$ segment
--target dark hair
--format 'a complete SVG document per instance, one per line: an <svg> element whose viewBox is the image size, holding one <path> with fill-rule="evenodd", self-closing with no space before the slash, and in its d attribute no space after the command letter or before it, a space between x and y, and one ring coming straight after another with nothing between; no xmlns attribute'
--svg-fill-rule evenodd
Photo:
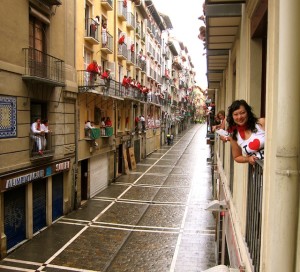
<svg viewBox="0 0 300 272"><path fill-rule="evenodd" d="M233 134L233 139L236 140L237 140L236 135L237 131L236 124L234 121L233 116L233 112L239 109L240 109L241 106L245 106L244 107L247 112L248 120L247 119L246 129L250 129L252 132L256 132L257 131L256 126L255 126L258 120L258 119L252 111L252 107L244 100L235 100L228 108L228 114L226 120L228 124L228 130L232 132Z"/></svg>

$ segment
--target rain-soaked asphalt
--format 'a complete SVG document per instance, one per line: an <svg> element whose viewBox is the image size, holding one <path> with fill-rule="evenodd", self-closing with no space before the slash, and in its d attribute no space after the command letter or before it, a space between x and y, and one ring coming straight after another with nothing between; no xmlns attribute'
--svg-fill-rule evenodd
<svg viewBox="0 0 300 272"><path fill-rule="evenodd" d="M170 271L183 272L202 271L215 265L215 250L214 219L212 213L204 210L207 205L212 198L211 179L211 169L207 162L210 151L205 139L206 131L206 125L195 125L186 132L176 137L172 146L165 146L153 153L137 165L137 168L128 175L121 176L116 182L87 202L85 206L65 216L11 253L0 262L0 271L66 271L153 272L165 272Z"/></svg>

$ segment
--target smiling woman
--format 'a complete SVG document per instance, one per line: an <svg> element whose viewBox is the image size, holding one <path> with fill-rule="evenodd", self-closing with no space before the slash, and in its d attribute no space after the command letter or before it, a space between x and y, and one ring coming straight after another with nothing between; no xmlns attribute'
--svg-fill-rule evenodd
<svg viewBox="0 0 300 272"><path fill-rule="evenodd" d="M232 154L235 161L239 163L249 163L254 165L256 160L264 160L265 127L265 118L257 118L252 111L251 105L250 107L245 100L236 100L229 106L228 111L227 119L228 125L228 130L231 134L231 136L221 136L220 139L225 142L230 141L232 149Z"/></svg>

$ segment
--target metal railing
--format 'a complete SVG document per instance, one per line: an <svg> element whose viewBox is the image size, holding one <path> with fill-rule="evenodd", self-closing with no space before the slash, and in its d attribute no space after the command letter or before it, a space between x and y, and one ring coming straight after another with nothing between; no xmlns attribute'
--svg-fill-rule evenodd
<svg viewBox="0 0 300 272"><path fill-rule="evenodd" d="M127 25L129 25L133 28L131 29L135 29L135 18L134 14L130 13L132 12L127 12Z"/></svg>
<svg viewBox="0 0 300 272"><path fill-rule="evenodd" d="M146 61L141 59L138 55L136 58L136 62L137 66L141 68L141 70L146 71Z"/></svg>
<svg viewBox="0 0 300 272"><path fill-rule="evenodd" d="M87 18L86 20L85 31L85 37L91 37L98 41L99 41L99 29L101 26L95 21L91 18Z"/></svg>
<svg viewBox="0 0 300 272"><path fill-rule="evenodd" d="M246 241L252 261L254 268L254 272L258 272L260 267L260 260L261 238L262 210L263 181L263 161L256 161L255 166L249 166L248 177L247 205L246 228Z"/></svg>
<svg viewBox="0 0 300 272"><path fill-rule="evenodd" d="M111 79L107 85L103 92L105 96L106 95L109 96L122 97L124 96L121 83L112 79Z"/></svg>
<svg viewBox="0 0 300 272"><path fill-rule="evenodd" d="M127 9L128 8L124 6L124 1L122 0L123 1L118 1L118 13L119 17L120 15L125 19L126 19Z"/></svg>
<svg viewBox="0 0 300 272"><path fill-rule="evenodd" d="M127 52L127 61L133 63L134 65L135 61L135 53L130 50L127 50L128 54Z"/></svg>
<svg viewBox="0 0 300 272"><path fill-rule="evenodd" d="M64 61L38 50L31 48L23 48L25 55L25 76L32 76L41 78L56 82L59 84L64 84L65 76L65 65Z"/></svg>
<svg viewBox="0 0 300 272"><path fill-rule="evenodd" d="M102 77L94 73L86 71L87 70L80 70L78 71L77 72L77 82L79 90L83 90L86 91L86 90L101 86L105 86L105 83L103 79L100 78Z"/></svg>
<svg viewBox="0 0 300 272"><path fill-rule="evenodd" d="M107 33L102 33L101 42L102 40L102 48L106 48L110 50L112 53L113 51L113 37L110 33L106 32ZM105 39L107 39L106 43L105 40Z"/></svg>
<svg viewBox="0 0 300 272"><path fill-rule="evenodd" d="M31 133L29 139L30 137L30 154L31 158L35 157L44 158L42 157L47 157L54 154L52 142L52 133L50 132L46 133L44 134L46 135L36 135Z"/></svg>
<svg viewBox="0 0 300 272"><path fill-rule="evenodd" d="M125 58L127 58L127 44L125 43L121 44L118 44L118 55L120 55L124 57Z"/></svg>

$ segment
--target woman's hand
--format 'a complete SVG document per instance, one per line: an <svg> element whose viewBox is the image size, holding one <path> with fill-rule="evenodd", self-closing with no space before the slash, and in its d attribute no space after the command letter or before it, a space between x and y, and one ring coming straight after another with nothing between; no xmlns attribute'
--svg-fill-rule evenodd
<svg viewBox="0 0 300 272"><path fill-rule="evenodd" d="M250 163L248 164L255 165L256 161L258 158L256 156L252 155L252 156L245 157L245 159Z"/></svg>
<svg viewBox="0 0 300 272"><path fill-rule="evenodd" d="M220 136L220 140L221 140L225 143L229 141L231 141L232 138L229 136Z"/></svg>

